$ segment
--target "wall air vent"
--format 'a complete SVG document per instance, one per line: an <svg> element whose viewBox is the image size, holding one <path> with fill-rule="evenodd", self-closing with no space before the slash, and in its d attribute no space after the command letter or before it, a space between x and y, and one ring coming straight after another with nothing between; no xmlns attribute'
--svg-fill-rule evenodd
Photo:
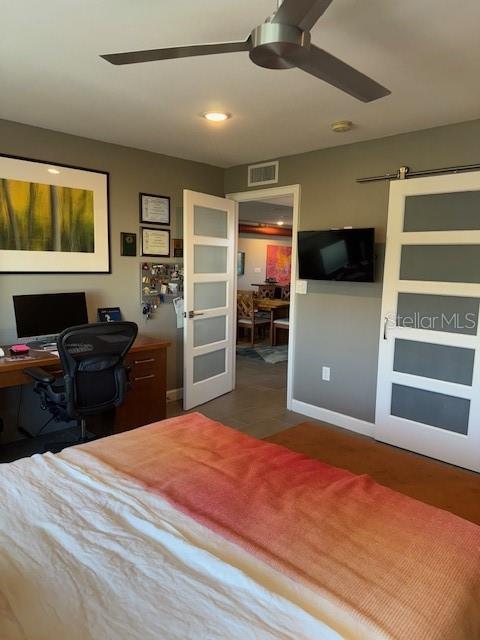
<svg viewBox="0 0 480 640"><path fill-rule="evenodd" d="M278 183L279 175L279 161L274 161L272 162L262 163L248 166L248 186L258 186Z"/></svg>

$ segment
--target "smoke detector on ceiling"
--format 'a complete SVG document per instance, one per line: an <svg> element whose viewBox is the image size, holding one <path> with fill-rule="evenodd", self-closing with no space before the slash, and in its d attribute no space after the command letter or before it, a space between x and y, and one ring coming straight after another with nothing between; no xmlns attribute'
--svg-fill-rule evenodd
<svg viewBox="0 0 480 640"><path fill-rule="evenodd" d="M345 120L338 120L340 121L333 122L330 126L331 130L337 133L342 133L350 131L353 127L353 123L351 121Z"/></svg>

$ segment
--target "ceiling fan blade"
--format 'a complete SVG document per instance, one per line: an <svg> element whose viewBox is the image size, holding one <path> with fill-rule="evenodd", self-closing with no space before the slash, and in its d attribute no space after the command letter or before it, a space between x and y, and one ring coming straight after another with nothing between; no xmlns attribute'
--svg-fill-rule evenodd
<svg viewBox="0 0 480 640"><path fill-rule="evenodd" d="M250 49L251 38L249 37L246 41L196 45L191 45L176 47L110 54L101 55L102 58L115 65L121 65L163 60L226 53L246 51Z"/></svg>
<svg viewBox="0 0 480 640"><path fill-rule="evenodd" d="M296 26L305 31L309 31L323 14L327 9L333 0L284 0L272 18L271 22Z"/></svg>
<svg viewBox="0 0 480 640"><path fill-rule="evenodd" d="M287 60L306 72L334 86L364 102L369 102L388 95L392 92L372 79L325 51L311 44L310 49L306 49L290 56L285 56Z"/></svg>

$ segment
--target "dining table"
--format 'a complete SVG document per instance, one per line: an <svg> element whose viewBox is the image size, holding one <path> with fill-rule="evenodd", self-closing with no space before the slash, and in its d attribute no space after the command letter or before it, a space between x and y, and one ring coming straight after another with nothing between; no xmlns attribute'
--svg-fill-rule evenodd
<svg viewBox="0 0 480 640"><path fill-rule="evenodd" d="M285 318L289 316L289 310L290 302L287 300L264 298L255 298L255 310L262 312L268 312L270 315L270 343L273 347L273 323L275 319L281 318Z"/></svg>

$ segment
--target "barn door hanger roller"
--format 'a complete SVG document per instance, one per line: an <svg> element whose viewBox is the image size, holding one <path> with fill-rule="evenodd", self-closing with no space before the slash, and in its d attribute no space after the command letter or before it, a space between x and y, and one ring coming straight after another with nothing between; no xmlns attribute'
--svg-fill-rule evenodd
<svg viewBox="0 0 480 640"><path fill-rule="evenodd" d="M373 176L355 179L357 183L362 183L387 180L400 180L413 177L428 176L440 174L453 173L478 170L480 169L480 164L471 164L467 165L462 165L415 171L410 170L409 166L400 166L396 173L389 173L379 176Z"/></svg>

